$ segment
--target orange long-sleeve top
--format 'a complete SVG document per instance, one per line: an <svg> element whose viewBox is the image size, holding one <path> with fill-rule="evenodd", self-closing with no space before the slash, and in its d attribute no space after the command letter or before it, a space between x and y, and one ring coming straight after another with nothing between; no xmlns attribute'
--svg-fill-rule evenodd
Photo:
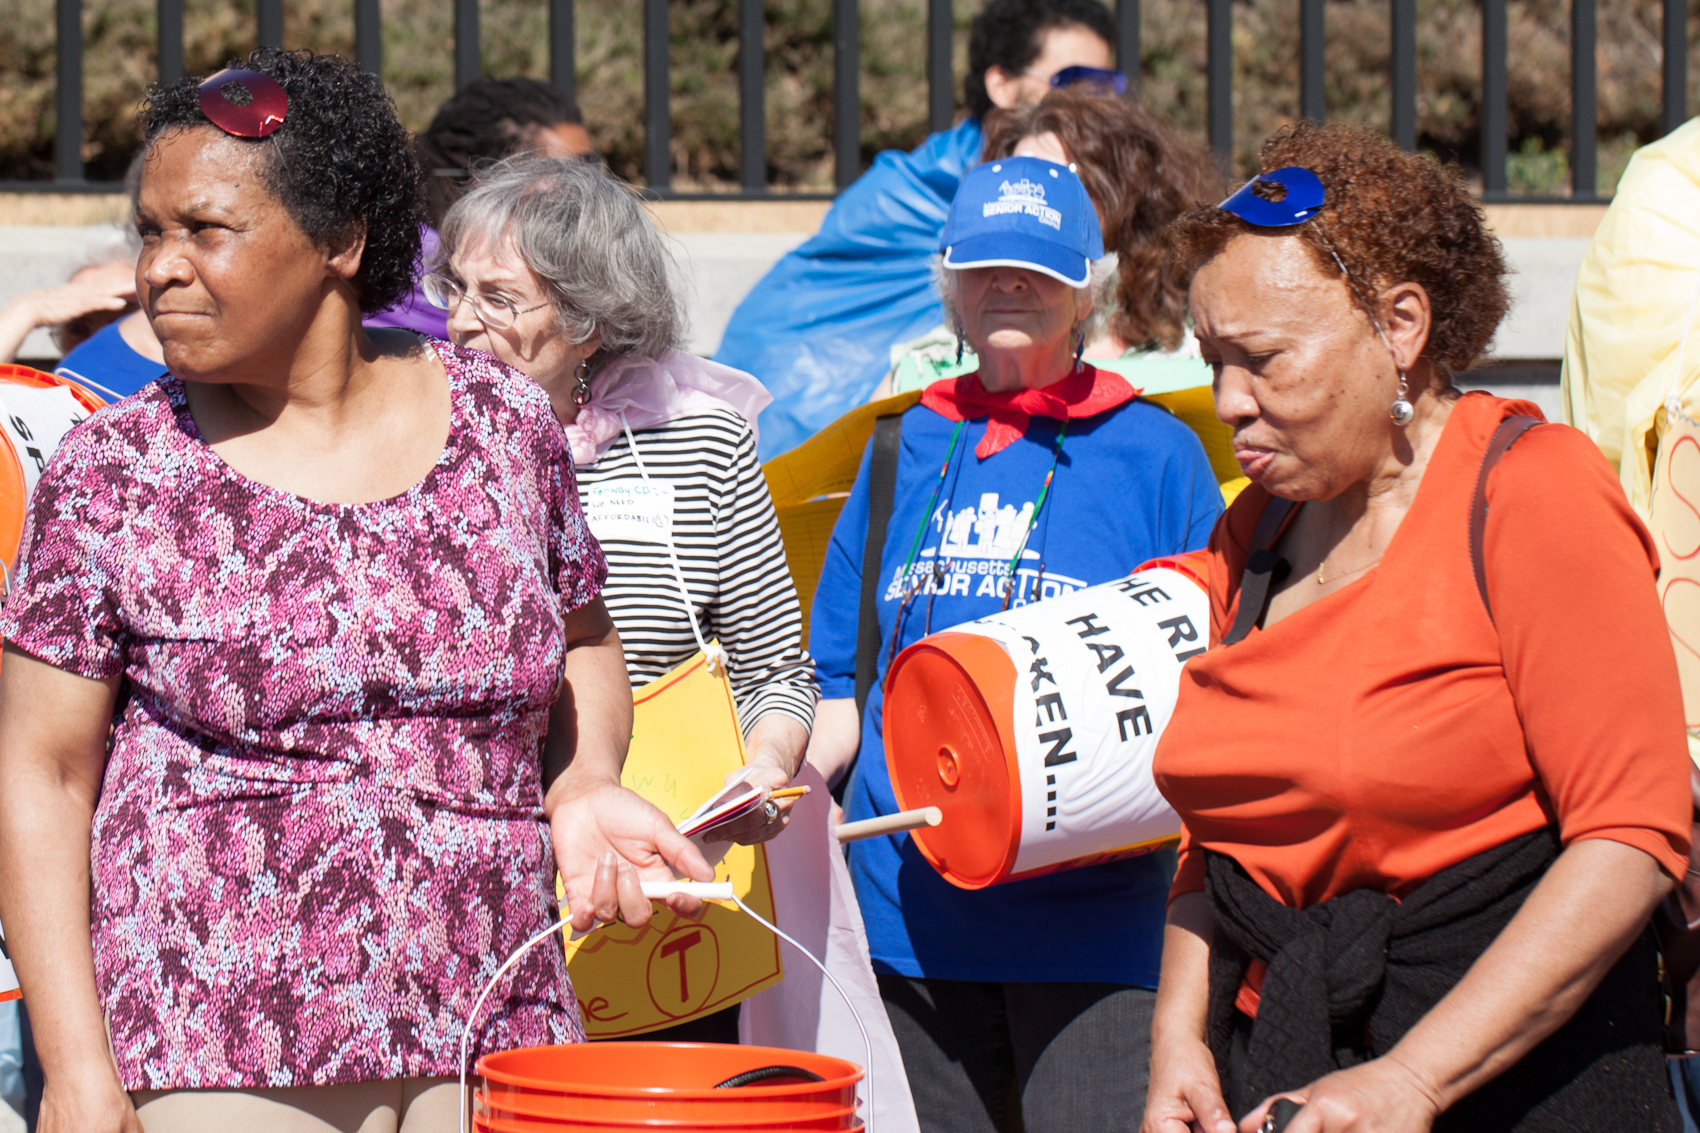
<svg viewBox="0 0 1700 1133"><path fill-rule="evenodd" d="M1491 619L1477 592L1468 545L1469 506L1483 453L1500 420L1536 407L1475 392L1459 399L1444 429L1414 500L1379 565L1351 584L1229 647L1219 643L1237 613L1239 584L1255 526L1271 496L1255 484L1242 493L1217 525L1209 550L1213 647L1185 668L1178 702L1155 759L1156 783L1184 820L1179 869L1170 898L1204 888L1204 846L1234 857L1271 896L1298 909L1362 887L1402 896L1439 871L1529 831L1556 824L1565 845L1587 838L1606 838L1644 850L1674 879L1687 870L1691 810L1683 716L1674 655L1656 595L1657 552L1603 457L1581 432L1556 424L1525 432L1490 474L1484 548Z"/></svg>

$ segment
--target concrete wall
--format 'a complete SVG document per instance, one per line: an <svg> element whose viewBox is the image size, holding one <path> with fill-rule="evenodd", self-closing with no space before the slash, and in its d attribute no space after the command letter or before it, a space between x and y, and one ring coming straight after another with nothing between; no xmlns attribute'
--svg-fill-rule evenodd
<svg viewBox="0 0 1700 1133"><path fill-rule="evenodd" d="M1561 357L1574 277L1605 206L1489 206L1489 220L1503 241L1512 269L1513 311L1495 341L1494 358L1517 363L1546 362L1547 366L1520 366L1515 381L1504 377L1514 368L1503 366L1482 376L1492 389L1504 383L1530 387L1557 412L1555 361ZM690 348L698 353L712 353L736 304L772 264L816 230L827 202L776 201L772 202L666 202L653 206L658 219L673 237L689 282ZM62 282L77 251L98 231L98 225L122 215L120 197L0 196L0 304L26 290ZM39 331L27 341L21 357L42 360L57 357L49 335Z"/></svg>

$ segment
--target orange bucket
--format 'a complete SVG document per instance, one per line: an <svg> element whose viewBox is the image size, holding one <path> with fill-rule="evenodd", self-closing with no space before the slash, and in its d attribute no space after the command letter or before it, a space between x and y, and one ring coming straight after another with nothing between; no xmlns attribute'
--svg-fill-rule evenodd
<svg viewBox="0 0 1700 1133"><path fill-rule="evenodd" d="M74 381L19 365L0 364L0 465L0 556L8 570L15 568L29 494L62 436L74 424L105 404L101 398Z"/></svg>
<svg viewBox="0 0 1700 1133"><path fill-rule="evenodd" d="M474 1118L475 1128L493 1133L615 1133L620 1130L642 1129L668 1133L733 1133L740 1130L750 1130L756 1133L858 1133L865 1127L852 1116L841 1119L807 1119L785 1120L775 1124L755 1124L742 1120L727 1124L677 1124L655 1121L635 1122L588 1122L564 1119L519 1118L481 1111Z"/></svg>
<svg viewBox="0 0 1700 1133"><path fill-rule="evenodd" d="M864 1073L855 1063L809 1052L752 1046L651 1042L621 1042L538 1047L487 1054L478 1061L475 1072L484 1080L476 1096L479 1119L494 1133L558 1133L562 1130L666 1129L674 1133L726 1133L739 1128L775 1133L792 1130L856 1130L856 1085ZM733 1088L715 1088L718 1084L757 1069L783 1066L806 1071L822 1079L814 1082L793 1076Z"/></svg>
<svg viewBox="0 0 1700 1133"><path fill-rule="evenodd" d="M476 1095L480 1111L494 1119L523 1122L541 1122L557 1126L561 1120L581 1120L583 1099L566 1095L523 1095L511 1093L494 1096L480 1089ZM847 1106L829 1107L811 1104L797 1104L786 1109L793 1111L778 1116L760 1117L743 1116L726 1119L690 1119L689 1124L728 1128L768 1129L773 1127L842 1130L854 1123L856 1107L853 1103Z"/></svg>
<svg viewBox="0 0 1700 1133"><path fill-rule="evenodd" d="M1208 643L1209 609L1201 553L1151 561L1125 579L1053 597L926 637L898 654L886 677L884 723L886 757L899 809L939 808L942 822L910 833L922 855L951 883L966 890L1148 852L1176 839L1180 822L1151 779L1151 760L1178 693L1181 668Z"/></svg>

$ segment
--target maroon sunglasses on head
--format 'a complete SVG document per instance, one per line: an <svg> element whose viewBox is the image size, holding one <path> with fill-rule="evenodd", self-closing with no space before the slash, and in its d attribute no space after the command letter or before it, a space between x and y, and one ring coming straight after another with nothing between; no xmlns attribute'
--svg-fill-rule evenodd
<svg viewBox="0 0 1700 1133"><path fill-rule="evenodd" d="M273 133L283 124L288 108L288 98L282 86L272 77L261 72L243 69L225 69L207 78L199 85L199 106L208 119L227 134L248 138L263 138Z"/></svg>

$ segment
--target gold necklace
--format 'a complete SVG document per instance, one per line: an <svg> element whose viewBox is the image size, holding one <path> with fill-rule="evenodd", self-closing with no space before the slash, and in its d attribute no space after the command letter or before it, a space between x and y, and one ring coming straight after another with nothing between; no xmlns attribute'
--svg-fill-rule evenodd
<svg viewBox="0 0 1700 1133"><path fill-rule="evenodd" d="M1379 564L1380 558L1370 563L1338 573L1331 579L1327 579L1323 576L1326 565L1326 556L1319 565L1316 581L1319 586L1331 581L1337 581L1342 578L1367 570Z"/></svg>

